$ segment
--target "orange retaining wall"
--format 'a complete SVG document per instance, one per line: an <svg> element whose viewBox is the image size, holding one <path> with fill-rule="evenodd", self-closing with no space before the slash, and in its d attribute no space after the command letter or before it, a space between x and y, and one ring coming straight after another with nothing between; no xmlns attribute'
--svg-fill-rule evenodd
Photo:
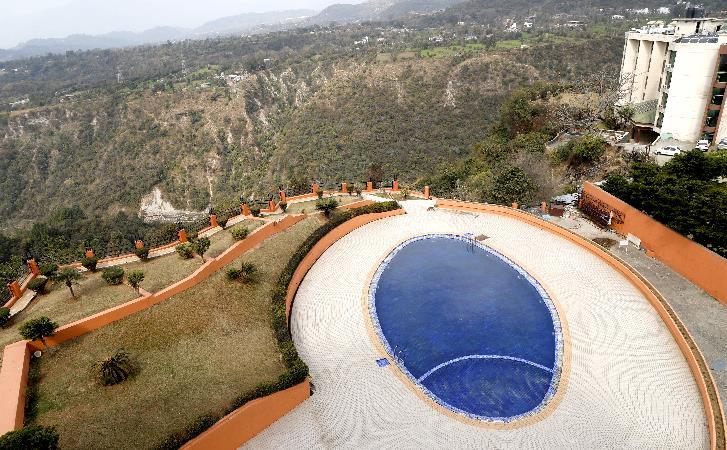
<svg viewBox="0 0 727 450"><path fill-rule="evenodd" d="M310 269L325 251L344 236L355 229L374 221L388 217L405 214L404 209L400 209L379 213L375 213L362 215L349 220L335 228L318 241L303 259L298 266L295 271L288 286L286 298L286 320L289 320L293 300L299 287L305 276Z"/></svg>
<svg viewBox="0 0 727 450"><path fill-rule="evenodd" d="M629 233L641 239L641 245L646 248L649 253L703 289L723 304L727 304L727 260L703 246L687 238L591 183L584 183L584 193L595 198L617 210L623 212L624 220L622 224L613 223L611 227L621 234L625 235Z"/></svg>
<svg viewBox="0 0 727 450"><path fill-rule="evenodd" d="M234 244L219 256L206 262L190 276L157 292L150 295L144 296L110 309L58 328L54 336L46 338L46 343L51 347L109 324L166 300L202 282L223 267L229 264L246 252L274 234L281 232L304 219L305 215L298 215L284 217L279 223L271 222L255 230L245 239ZM33 350L42 348L42 344L36 340L29 344Z"/></svg>
<svg viewBox="0 0 727 450"><path fill-rule="evenodd" d="M512 217L565 238L600 258L621 274L644 295L660 316L681 350L692 372L702 398L712 449L727 449L727 443L725 436L725 425L721 400L709 367L689 332L657 289L629 265L600 246L566 229L541 219L523 211L495 205L483 204L437 199L437 206L441 208L479 213L484 212L493 213Z"/></svg>
<svg viewBox="0 0 727 450"><path fill-rule="evenodd" d="M30 282L35 279L37 275L31 272L25 279L20 286L21 297L14 296L7 302L2 307L10 308L19 300L26 291Z"/></svg>
<svg viewBox="0 0 727 450"><path fill-rule="evenodd" d="M26 341L20 341L5 347L3 354L3 361L0 373L0 436L7 432L21 428L24 421L25 395L29 369L30 351Z"/></svg>
<svg viewBox="0 0 727 450"><path fill-rule="evenodd" d="M221 450L236 449L292 410L305 400L310 397L310 381L306 381L287 389L258 399L252 400L220 420L214 426L180 448L186 450L205 450L210 449Z"/></svg>

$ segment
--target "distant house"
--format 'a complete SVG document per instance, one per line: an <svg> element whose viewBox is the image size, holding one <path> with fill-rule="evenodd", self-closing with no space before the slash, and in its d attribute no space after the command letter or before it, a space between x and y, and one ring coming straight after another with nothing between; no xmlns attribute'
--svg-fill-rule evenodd
<svg viewBox="0 0 727 450"><path fill-rule="evenodd" d="M439 36L433 36L429 38L429 42L434 43L440 43L444 41L444 39L443 37L438 35Z"/></svg>
<svg viewBox="0 0 727 450"><path fill-rule="evenodd" d="M576 28L577 27L581 27L585 25L585 23L581 21L575 20L571 20L566 23L565 24L566 27Z"/></svg>
<svg viewBox="0 0 727 450"><path fill-rule="evenodd" d="M661 7L657 9L658 14L662 14L665 15L670 14L670 8L668 7Z"/></svg>
<svg viewBox="0 0 727 450"><path fill-rule="evenodd" d="M621 20L625 19L625 16L616 14L617 15L613 15L610 17L614 20Z"/></svg>
<svg viewBox="0 0 727 450"><path fill-rule="evenodd" d="M523 23L523 27L526 29L531 29L533 26L533 22L526 21Z"/></svg>
<svg viewBox="0 0 727 450"><path fill-rule="evenodd" d="M510 25L505 28L505 31L509 33L517 32L519 31L516 22L512 22Z"/></svg>

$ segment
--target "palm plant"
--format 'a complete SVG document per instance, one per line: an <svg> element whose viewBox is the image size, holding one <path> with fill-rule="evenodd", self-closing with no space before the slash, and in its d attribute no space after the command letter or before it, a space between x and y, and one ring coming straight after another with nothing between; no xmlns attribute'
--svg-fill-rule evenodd
<svg viewBox="0 0 727 450"><path fill-rule="evenodd" d="M119 350L112 356L97 362L94 366L95 376L100 383L105 386L115 385L127 379L131 374L134 369L128 354L124 350Z"/></svg>

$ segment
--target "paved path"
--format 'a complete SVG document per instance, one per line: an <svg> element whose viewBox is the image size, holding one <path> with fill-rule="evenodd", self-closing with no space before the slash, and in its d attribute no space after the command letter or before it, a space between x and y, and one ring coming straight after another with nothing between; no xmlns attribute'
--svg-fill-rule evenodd
<svg viewBox="0 0 727 450"><path fill-rule="evenodd" d="M14 316L24 310L36 296L36 292L29 289L27 289L23 294L19 300L10 308L10 317Z"/></svg>
<svg viewBox="0 0 727 450"><path fill-rule="evenodd" d="M653 448L708 448L708 437L701 399L689 368L675 342L647 300L628 281L589 252L557 236L509 218L489 214L479 215L441 211L427 212L424 204L413 207L408 214L378 221L354 231L335 244L317 262L300 287L292 313L292 332L301 357L309 364L316 394L248 443L249 448ZM384 355L378 353L367 328L362 297L371 273L394 245L414 236L438 232L483 234L490 237L484 242L518 262L542 281L560 304L570 330L571 364L564 396L553 412L538 423L507 431L470 425L434 410L399 380L392 367L380 369L374 361Z"/></svg>

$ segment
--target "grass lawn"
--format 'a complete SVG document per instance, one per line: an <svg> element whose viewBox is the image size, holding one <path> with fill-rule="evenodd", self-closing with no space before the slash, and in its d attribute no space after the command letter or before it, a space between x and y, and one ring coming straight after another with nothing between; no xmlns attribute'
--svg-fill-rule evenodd
<svg viewBox="0 0 727 450"><path fill-rule="evenodd" d="M150 292L156 292L190 275L202 265L202 259L196 256L191 259L183 259L175 252L144 262L136 262L122 266L127 272L133 270L140 270L144 272L145 278L141 284L142 288ZM211 244L204 258L214 258L221 254L235 242L229 230L223 230L210 237ZM264 223L260 220L246 220L231 228L247 226L251 231Z"/></svg>
<svg viewBox="0 0 727 450"><path fill-rule="evenodd" d="M46 316L60 325L67 324L136 298L137 294L132 288L126 285L110 286L101 278L101 272L84 274L78 285L74 286L75 300L71 295L67 287L61 283L49 283L47 294L38 296L29 304L27 308L14 317L10 325L0 330L0 359L2 356L2 349L6 345L22 339L18 331L19 327L25 320Z"/></svg>
<svg viewBox="0 0 727 450"><path fill-rule="evenodd" d="M404 199L404 195L400 192L392 193L387 192L385 193L377 192L373 194L378 197L394 200L398 201L421 200L425 200L418 197L410 196L406 199Z"/></svg>
<svg viewBox="0 0 727 450"><path fill-rule="evenodd" d="M294 251L321 223L317 217L310 217L286 231L267 240L232 264L238 266L242 260L254 262L259 268L258 283L246 285L227 280L223 269L192 289L153 307L50 350L36 364L41 376L36 385L38 396L35 423L56 426L60 434L60 448L130 449L153 447L173 432L178 431L203 414L223 410L235 397L252 389L259 383L273 381L285 370L271 326L270 308L271 292L280 272ZM139 369L136 375L117 386L101 387L92 380L90 369L94 362L111 355L120 348L128 352Z"/></svg>
<svg viewBox="0 0 727 450"><path fill-rule="evenodd" d="M286 212L290 214L311 213L316 213L318 212L315 207L317 200L307 201L298 203L290 204L287 209ZM339 202L339 205L344 205L352 203L363 200L362 198L355 195L352 196L348 195L341 196L337 196L333 197ZM326 196L325 198L330 198Z"/></svg>

